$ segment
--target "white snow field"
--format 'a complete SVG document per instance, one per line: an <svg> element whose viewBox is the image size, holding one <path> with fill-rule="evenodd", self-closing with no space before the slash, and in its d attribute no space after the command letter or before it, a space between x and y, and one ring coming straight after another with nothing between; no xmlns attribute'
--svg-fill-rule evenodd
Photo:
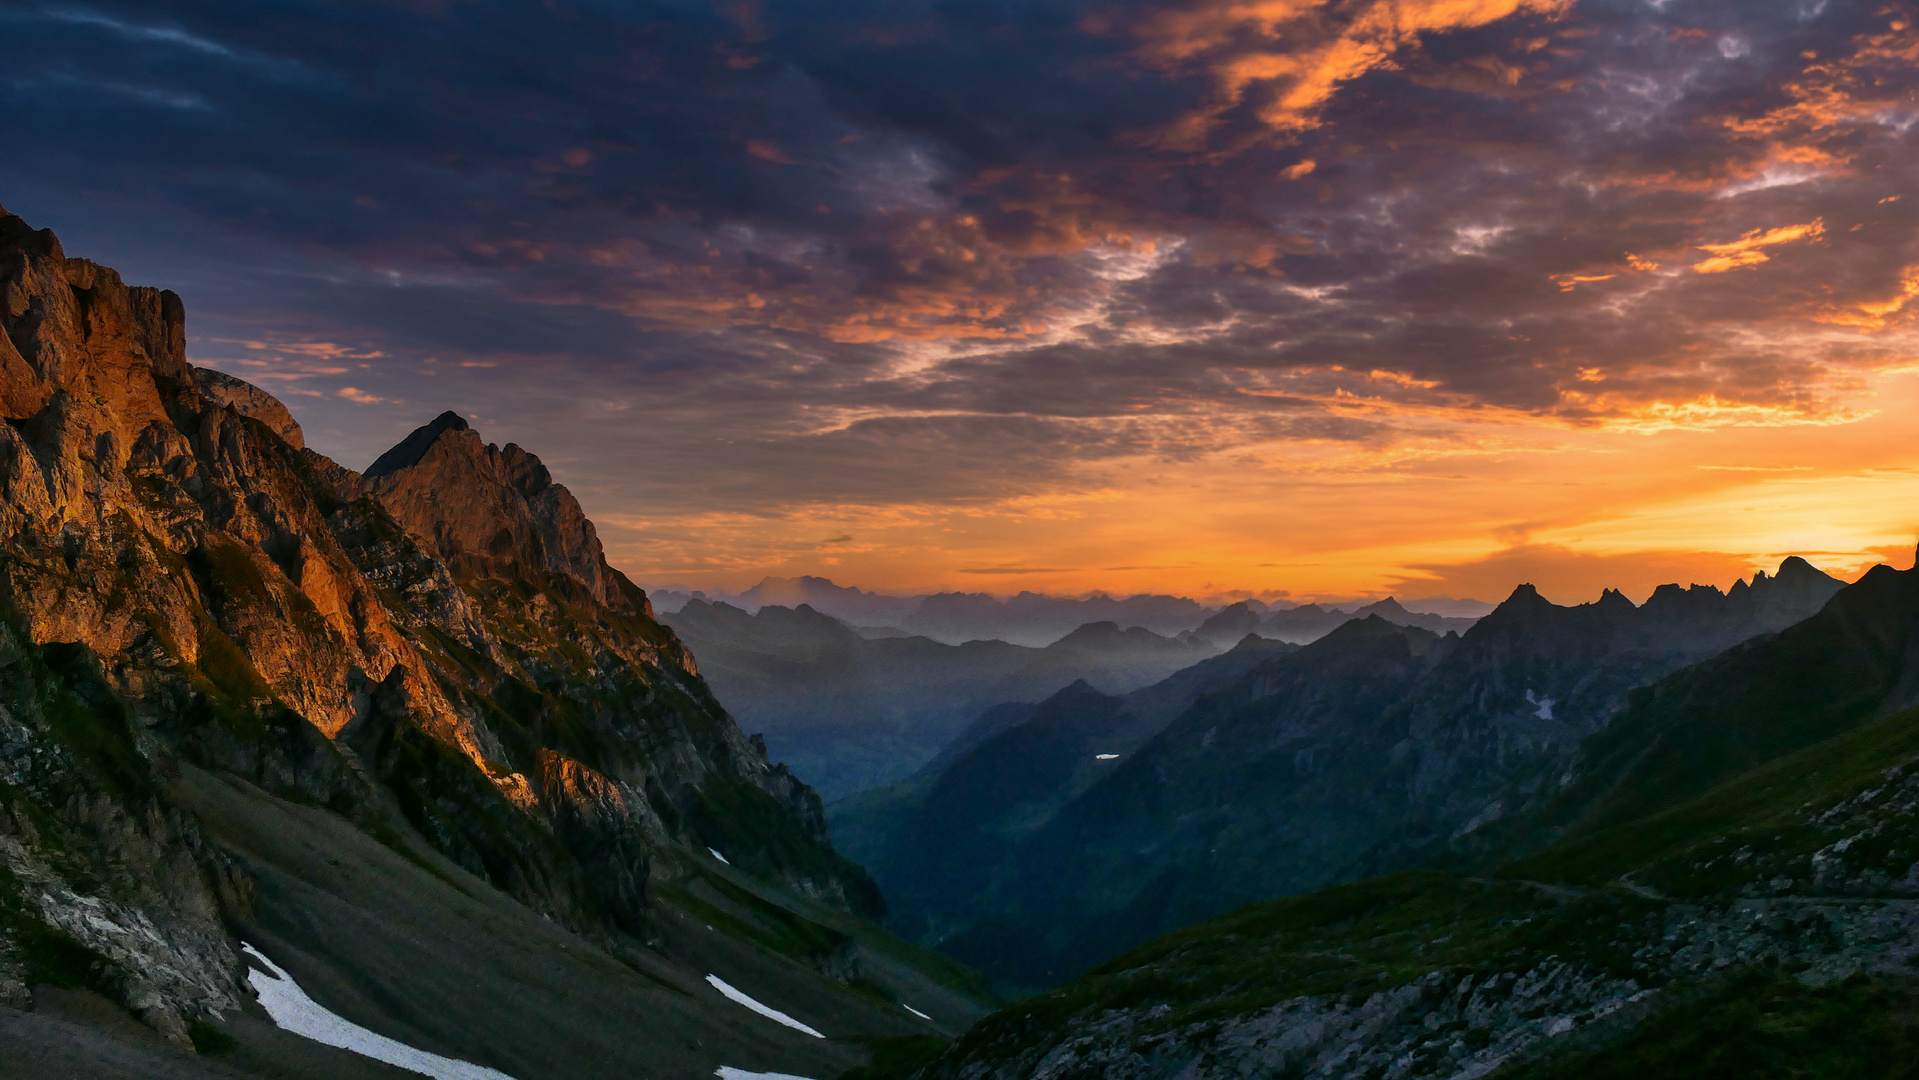
<svg viewBox="0 0 1919 1080"><path fill-rule="evenodd" d="M779 1023L817 1038L825 1038L822 1033L788 1015L762 1003L728 984L716 975L708 974L707 981L726 997L750 1009ZM764 1074L775 1076L779 1074Z"/></svg>
<svg viewBox="0 0 1919 1080"><path fill-rule="evenodd" d="M809 1078L785 1073L753 1072L728 1066L721 1066L714 1073L723 1080L812 1080Z"/></svg>
<svg viewBox="0 0 1919 1080"><path fill-rule="evenodd" d="M244 951L270 970L272 975L249 969L248 980L275 1025L292 1033L439 1080L514 1080L497 1070L420 1050L352 1023L313 1001L290 976L247 942L242 942Z"/></svg>
<svg viewBox="0 0 1919 1080"><path fill-rule="evenodd" d="M724 864L730 865L730 862L719 852L716 849L709 847L710 854L716 859Z"/></svg>
<svg viewBox="0 0 1919 1080"><path fill-rule="evenodd" d="M927 1014L911 1006L902 1003L902 1007L907 1011L917 1017L930 1021L932 1018Z"/></svg>

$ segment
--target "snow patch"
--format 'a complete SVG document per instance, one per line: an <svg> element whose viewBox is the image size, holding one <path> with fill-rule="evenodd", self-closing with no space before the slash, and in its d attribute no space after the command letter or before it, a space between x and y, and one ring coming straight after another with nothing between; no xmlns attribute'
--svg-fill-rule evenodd
<svg viewBox="0 0 1919 1080"><path fill-rule="evenodd" d="M292 1033L439 1080L513 1080L508 1075L486 1067L420 1050L347 1021L312 1000L289 975L244 940L243 951L271 970L271 975L249 968L248 979L262 1005L277 1026Z"/></svg>
<svg viewBox="0 0 1919 1080"><path fill-rule="evenodd" d="M747 1008L779 1023L817 1038L825 1038L822 1033L788 1015L762 1003L730 985L716 975L708 974L707 981L726 997Z"/></svg>
<svg viewBox="0 0 1919 1080"><path fill-rule="evenodd" d="M1555 699L1547 698L1542 699L1536 698L1532 690L1528 689L1525 694L1527 702L1536 706L1536 718L1549 721L1553 719L1553 708L1555 704Z"/></svg>
<svg viewBox="0 0 1919 1080"><path fill-rule="evenodd" d="M715 1075L724 1080L811 1080L811 1078L803 1077L793 1074L749 1071L727 1066L722 1066L715 1070Z"/></svg>
<svg viewBox="0 0 1919 1080"><path fill-rule="evenodd" d="M730 865L730 862L719 852L715 849L709 847L709 853L716 859L724 864Z"/></svg>
<svg viewBox="0 0 1919 1080"><path fill-rule="evenodd" d="M1121 755L1109 753L1103 753L1101 754L1095 754L1096 760L1112 760L1117 758Z"/></svg>
<svg viewBox="0 0 1919 1080"><path fill-rule="evenodd" d="M909 1005L902 1003L902 1007L907 1011L920 1018L930 1021L933 1020L928 1014L924 1013Z"/></svg>

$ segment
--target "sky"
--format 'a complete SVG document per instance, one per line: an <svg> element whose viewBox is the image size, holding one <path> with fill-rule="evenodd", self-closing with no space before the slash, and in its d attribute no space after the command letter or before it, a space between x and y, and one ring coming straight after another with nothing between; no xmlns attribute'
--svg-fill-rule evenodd
<svg viewBox="0 0 1919 1080"><path fill-rule="evenodd" d="M885 591L1173 592L1209 598L1500 597L1525 580L1563 603L1675 581L1721 584L1797 553L1844 577L1882 560L1908 567L1919 528L1919 152L1919 16L1913 5L1812 0L805 0L0 3L0 204L87 257L186 298L191 359L256 382L287 401L315 448L356 469L445 408L540 455L596 520L610 560L639 582L737 590L765 576L810 573Z"/></svg>

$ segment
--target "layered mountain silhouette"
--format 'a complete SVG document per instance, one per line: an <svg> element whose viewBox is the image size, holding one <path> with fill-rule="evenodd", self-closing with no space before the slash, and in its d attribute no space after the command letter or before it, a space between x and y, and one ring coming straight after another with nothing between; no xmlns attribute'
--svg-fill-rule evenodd
<svg viewBox="0 0 1919 1080"><path fill-rule="evenodd" d="M1919 685L1919 572L1877 567L1801 622L1754 637L1629 693L1623 712L1568 757L1557 779L1502 826L1503 842L1451 851L1452 874L1432 869L1392 874L1249 906L1169 934L980 1023L921 1077L1226 1077L1315 1074L1551 1078L1649 1075L1898 1075L1910 1065L1908 1001L1919 936L1919 713L1912 688ZM1734 602L1781 616L1830 588L1797 565L1728 597L1669 591L1660 630L1672 634L1689 613L1731 623ZM1529 600L1510 613L1537 626L1570 619Z"/></svg>
<svg viewBox="0 0 1919 1080"><path fill-rule="evenodd" d="M1081 693L1063 696L956 758L924 787L835 805L835 826L895 900L897 927L990 971L1011 985L1045 985L1161 933L1250 902L1431 861L1482 843L1476 834L1559 792L1580 742L1602 730L1635 689L1747 639L1792 625L1818 611L1842 584L1795 558L1732 589L1663 587L1637 607L1616 591L1577 608L1556 606L1525 585L1463 635L1394 624L1376 614L1353 619L1298 650L1267 656L1216 686L1197 686L1185 709L1101 770L1088 749L1121 709ZM1037 746L1064 737L1081 759L1036 776ZM956 843L953 829L988 831L997 842ZM902 813L901 805L938 798L937 811Z"/></svg>
<svg viewBox="0 0 1919 1080"><path fill-rule="evenodd" d="M1125 692L1197 662L1217 651L1209 645L1167 638L1136 626L1123 630L1112 622L1083 625L1041 649L990 639L951 645L913 634L874 638L804 604L796 608L770 605L751 613L729 604L694 600L662 619L700 656L703 675L735 714L764 735L773 754L817 785L829 798L905 778L926 764L980 712L997 703L1039 700L1081 678L1109 692Z"/></svg>
<svg viewBox="0 0 1919 1080"><path fill-rule="evenodd" d="M175 1056L112 1075L191 1075L191 1050L242 1044L233 1067L245 1075L353 1075L368 1064L276 1031L253 1002L242 935L327 1005L368 1028L519 1077L629 1076L638 1065L706 1076L721 1066L834 1073L865 1058L861 1044L825 1042L766 1019L716 991L710 972L836 1035L911 1036L976 1012L959 973L862 923L884 907L870 879L830 847L819 797L740 731L641 591L605 562L592 522L531 452L488 445L457 414L442 414L358 474L305 447L288 410L256 386L186 363L183 303L172 293L126 286L112 270L65 255L55 237L0 211L0 639L0 999L35 1011L4 1016L8 1047L66 1046L96 1062L133 1053L87 1016L135 1017ZM937 1022L895 1004L903 993ZM48 1061L7 1059L30 1074Z"/></svg>

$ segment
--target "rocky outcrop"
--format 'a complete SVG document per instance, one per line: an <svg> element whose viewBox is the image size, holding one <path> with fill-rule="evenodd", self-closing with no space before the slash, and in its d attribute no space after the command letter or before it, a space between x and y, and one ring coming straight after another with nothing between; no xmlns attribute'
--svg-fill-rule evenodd
<svg viewBox="0 0 1919 1080"><path fill-rule="evenodd" d="M1662 905L1637 931L1607 944L1632 953L1639 971L1626 977L1589 962L1548 955L1478 971L1435 969L1390 988L1364 993L1300 995L1261 1008L1193 1022L1165 1022L1175 1010L1167 1005L1086 1010L1043 1029L996 1025L961 1044L961 1052L921 1074L918 1080L1218 1080L1271 1076L1379 1077L1388 1080L1478 1080L1514 1062L1616 1037L1729 970L1786 970L1812 985L1828 985L1857 973L1905 975L1919 954L1919 903L1830 901L1788 904L1749 901L1718 905Z"/></svg>
<svg viewBox="0 0 1919 1080"><path fill-rule="evenodd" d="M637 590L606 563L596 531L569 490L555 482L538 458L510 442L504 449L483 442L458 414L448 411L417 430L374 462L364 474L365 487L460 576L520 578L552 575L602 605L623 610L646 604Z"/></svg>
<svg viewBox="0 0 1919 1080"><path fill-rule="evenodd" d="M297 449L304 449L304 439L302 430L285 405L262 390L240 379L209 368L193 367L192 374L199 389L208 400L231 409L236 413L263 422L290 445Z"/></svg>
<svg viewBox="0 0 1919 1080"><path fill-rule="evenodd" d="M170 761L227 771L306 803L329 806L376 830L391 806L448 855L545 913L589 932L645 931L648 879L675 874L675 853L700 842L694 819L736 828L724 808L750 800L763 834L759 869L834 901L871 892L859 871L831 853L816 798L745 737L708 691L676 637L652 619L644 595L608 566L580 506L530 453L488 447L456 416L429 425L363 477L302 446L288 411L257 387L186 363L183 305L174 294L124 285L112 270L65 256L56 238L0 211L0 492L0 605L25 656L53 650L94 675L73 725L61 709L11 732L16 764L109 746L133 787L103 791L83 775L68 789L20 787L8 863L19 886L16 911L147 980L115 992L153 1017L219 1010L234 991L214 899L240 896L195 849L194 829L166 803ZM177 883L176 895L119 894L36 843L59 831L144 838L107 859Z"/></svg>

